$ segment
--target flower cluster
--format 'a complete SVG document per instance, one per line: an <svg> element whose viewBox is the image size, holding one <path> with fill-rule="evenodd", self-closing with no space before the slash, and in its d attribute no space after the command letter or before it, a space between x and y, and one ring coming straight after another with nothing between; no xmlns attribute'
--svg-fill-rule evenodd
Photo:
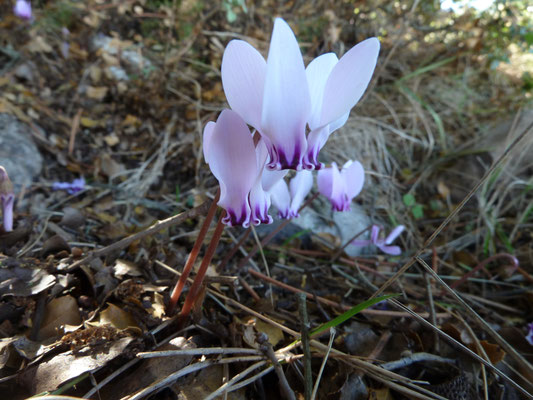
<svg viewBox="0 0 533 400"><path fill-rule="evenodd" d="M370 240L354 240L350 243L356 246L364 246L373 245L380 249L383 252L389 255L401 255L401 248L398 246L391 246L392 242L404 231L405 227L401 225L396 226L386 237L380 239L379 231L380 233L380 227L374 224L371 228Z"/></svg>
<svg viewBox="0 0 533 400"><path fill-rule="evenodd" d="M359 162L347 162L340 173L335 163L328 169L318 161L318 153L332 133L346 123L350 111L362 96L371 79L377 60L380 45L376 38L370 38L356 45L339 59L333 52L319 56L305 67L302 55L293 31L283 19L276 18L267 60L247 42L233 39L225 49L221 67L222 84L231 110L223 110L216 122L210 122L205 126L203 148L205 160L222 187L219 203L227 212L224 222L229 225L247 225L272 222L268 210L272 202L278 208L280 218L292 218L298 216L298 209L313 185L312 170L319 170L318 181L319 191L331 200L334 210L344 211L349 209L351 200L361 191L364 180L364 170ZM288 186L283 179L289 169L298 171ZM257 132L255 140L248 126Z"/></svg>
<svg viewBox="0 0 533 400"><path fill-rule="evenodd" d="M0 201L2 205L3 225L5 231L8 232L12 231L13 227L13 209L14 197L13 186L4 167L0 166Z"/></svg>

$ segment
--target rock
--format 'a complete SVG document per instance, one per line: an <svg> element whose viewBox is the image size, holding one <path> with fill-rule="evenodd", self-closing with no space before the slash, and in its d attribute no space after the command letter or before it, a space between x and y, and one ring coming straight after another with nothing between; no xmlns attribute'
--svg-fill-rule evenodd
<svg viewBox="0 0 533 400"><path fill-rule="evenodd" d="M300 233L305 230L312 232L312 237L326 237L328 241L335 246L339 246L345 243L357 233L362 231L372 224L370 219L361 207L354 203L351 204L351 210L346 212L332 212L330 203L325 199L318 198L314 201L312 206L303 209L299 217L293 220L275 237L274 242L281 243L291 237ZM260 235L265 236L277 228L278 225L284 221L276 217L277 211L273 205L269 212L274 218L273 224L269 225L260 225L256 227L257 231ZM361 255L364 248L350 245L345 248L345 253L351 257ZM304 235L300 237L304 243L309 240L309 235ZM368 239L368 232L366 232L357 239ZM329 238L331 237L337 243L333 243Z"/></svg>
<svg viewBox="0 0 533 400"><path fill-rule="evenodd" d="M0 113L0 165L4 166L15 188L15 193L19 192L23 186L28 187L32 184L33 179L40 174L42 167L43 159L32 139L29 127L10 114Z"/></svg>

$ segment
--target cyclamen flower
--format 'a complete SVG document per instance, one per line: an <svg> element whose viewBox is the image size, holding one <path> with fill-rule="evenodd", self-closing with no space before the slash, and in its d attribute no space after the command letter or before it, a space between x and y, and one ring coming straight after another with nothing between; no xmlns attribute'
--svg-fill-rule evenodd
<svg viewBox="0 0 533 400"><path fill-rule="evenodd" d="M25 20L31 20L32 16L31 2L24 0L17 0L15 5L13 9L13 13L18 17Z"/></svg>
<svg viewBox="0 0 533 400"><path fill-rule="evenodd" d="M270 198L262 188L262 175L267 156L266 149L260 140L256 149L251 134L246 124L237 113L231 110L223 110L216 122L209 122L204 129L203 140L203 147L204 157L212 172L219 182L221 193L218 205L225 209L228 215L222 221L229 226L240 225L247 227L252 223L256 225L260 223L270 223L273 219L267 214L270 203Z"/></svg>
<svg viewBox="0 0 533 400"><path fill-rule="evenodd" d="M340 172L335 162L333 162L331 167L325 168L318 171L317 182L319 192L330 200L333 210L338 211L346 211L350 210L350 204L353 198L357 196L362 189L364 182L364 170L361 164L357 161L347 161Z"/></svg>
<svg viewBox="0 0 533 400"><path fill-rule="evenodd" d="M4 167L0 166L0 200L2 204L3 226L5 231L9 232L13 230L13 211L14 197L13 186Z"/></svg>
<svg viewBox="0 0 533 400"><path fill-rule="evenodd" d="M351 109L360 99L369 83L375 67L380 45L376 38L367 39L350 49L340 60L332 53L325 54L315 59L305 68L301 52L294 34L284 19L276 18L274 25L267 62L251 45L241 40L231 40L224 53L221 69L223 87L229 104L244 120L261 134L269 154L267 168L272 170L293 169L319 169L323 167L317 160L318 153L331 133L345 123ZM310 127L310 133L306 136L306 126Z"/></svg>
<svg viewBox="0 0 533 400"><path fill-rule="evenodd" d="M350 243L356 246L367 246L372 244L379 248L383 252L390 255L401 255L401 248L398 246L391 246L392 242L402 233L405 228L402 224L394 228L389 235L384 238L379 238L380 227L374 224L371 229L371 235L370 240L354 240Z"/></svg>
<svg viewBox="0 0 533 400"><path fill-rule="evenodd" d="M278 217L286 219L297 218L299 215L298 211L305 198L312 188L313 180L312 172L304 170L298 172L291 180L288 188L284 180L279 180L270 190L272 202L278 210Z"/></svg>

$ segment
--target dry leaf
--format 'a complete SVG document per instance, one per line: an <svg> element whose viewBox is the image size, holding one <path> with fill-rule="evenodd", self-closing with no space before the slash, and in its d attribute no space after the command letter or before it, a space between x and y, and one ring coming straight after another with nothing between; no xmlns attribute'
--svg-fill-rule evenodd
<svg viewBox="0 0 533 400"><path fill-rule="evenodd" d="M108 91L108 87L102 86L98 87L88 86L86 92L88 97L95 100L101 101L106 95Z"/></svg>
<svg viewBox="0 0 533 400"><path fill-rule="evenodd" d="M31 52L39 52L50 53L54 50L53 49L45 40L42 36L36 36L28 45L28 50Z"/></svg>
<svg viewBox="0 0 533 400"><path fill-rule="evenodd" d="M132 262L125 260L121 259L117 259L117 260L113 268L115 276L120 279L126 275L133 276L142 276L143 274L141 269L137 265Z"/></svg>
<svg viewBox="0 0 533 400"><path fill-rule="evenodd" d="M65 325L78 325L82 322L76 299L69 295L57 298L56 298L47 304L43 321L38 335L38 339L41 340L64 334L64 329Z"/></svg>
<svg viewBox="0 0 533 400"><path fill-rule="evenodd" d="M113 304L108 303L108 307L100 313L99 322L96 323L92 322L86 322L89 324L95 326L100 326L108 324L119 330L126 330L124 329L132 330L138 334L142 334L142 331L130 313Z"/></svg>

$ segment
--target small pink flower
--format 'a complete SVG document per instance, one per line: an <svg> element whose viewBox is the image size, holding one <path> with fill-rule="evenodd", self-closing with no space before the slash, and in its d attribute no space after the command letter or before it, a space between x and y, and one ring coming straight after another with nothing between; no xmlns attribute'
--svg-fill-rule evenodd
<svg viewBox="0 0 533 400"><path fill-rule="evenodd" d="M25 20L31 20L32 16L32 11L31 4L29 1L25 0L17 0L13 10L14 14L18 17Z"/></svg>
<svg viewBox="0 0 533 400"><path fill-rule="evenodd" d="M361 164L357 161L347 161L340 172L338 168L337 164L333 162L331 167L321 169L318 171L317 182L319 192L330 200L333 210L338 211L346 211L350 210L350 204L353 198L357 196L362 189L364 182L364 170Z"/></svg>
<svg viewBox="0 0 533 400"><path fill-rule="evenodd" d="M283 179L277 181L270 191L272 202L278 210L278 217L286 219L296 218L299 216L298 211L307 195L310 191L313 184L313 177L311 171L303 170L296 173L296 175L292 178L288 187Z"/></svg>
<svg viewBox="0 0 533 400"><path fill-rule="evenodd" d="M2 204L2 210L4 230L7 232L13 231L13 211L14 197L13 186L4 167L0 166L0 200Z"/></svg>
<svg viewBox="0 0 533 400"><path fill-rule="evenodd" d="M362 246L374 245L378 248L383 252L387 254L396 256L401 254L401 248L398 246L391 246L392 242L402 233L405 228L403 225L399 225L393 229L389 235L384 238L379 238L380 227L374 224L371 229L371 235L370 240L353 240L351 243L352 245L364 247Z"/></svg>

